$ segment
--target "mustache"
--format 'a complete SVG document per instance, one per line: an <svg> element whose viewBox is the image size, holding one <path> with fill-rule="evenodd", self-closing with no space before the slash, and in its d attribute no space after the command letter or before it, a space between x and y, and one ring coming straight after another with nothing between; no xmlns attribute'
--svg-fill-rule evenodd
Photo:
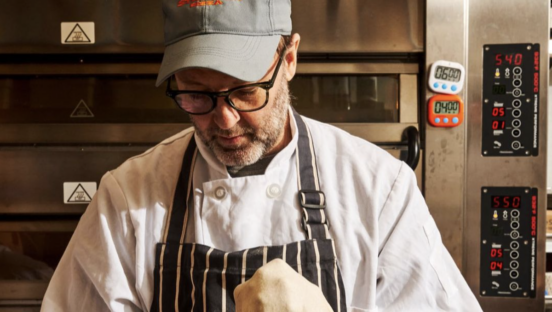
<svg viewBox="0 0 552 312"><path fill-rule="evenodd" d="M240 136L242 135L253 134L256 132L253 128L236 125L236 126L231 129L210 128L208 131L210 137L218 136L231 137Z"/></svg>

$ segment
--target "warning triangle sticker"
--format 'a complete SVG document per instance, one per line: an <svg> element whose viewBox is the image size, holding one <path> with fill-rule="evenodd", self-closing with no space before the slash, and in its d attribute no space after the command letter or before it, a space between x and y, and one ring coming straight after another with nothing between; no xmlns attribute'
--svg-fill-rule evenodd
<svg viewBox="0 0 552 312"><path fill-rule="evenodd" d="M87 35L78 23L77 23L71 31L65 40L65 42L81 42L85 43L87 42L91 42L90 38Z"/></svg>
<svg viewBox="0 0 552 312"><path fill-rule="evenodd" d="M94 115L90 109L84 101L85 100L81 100L77 105L70 116L72 118L89 118L94 117Z"/></svg>
<svg viewBox="0 0 552 312"><path fill-rule="evenodd" d="M83 203L88 203L92 200L90 196L83 187L80 183L79 183L76 188L69 197L67 201L67 202L71 202L76 203L74 202Z"/></svg>

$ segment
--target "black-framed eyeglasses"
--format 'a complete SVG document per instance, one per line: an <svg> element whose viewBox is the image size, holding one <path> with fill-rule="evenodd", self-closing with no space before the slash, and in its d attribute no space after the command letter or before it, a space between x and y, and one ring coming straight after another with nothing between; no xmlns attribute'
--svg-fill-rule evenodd
<svg viewBox="0 0 552 312"><path fill-rule="evenodd" d="M226 91L218 92L180 90L171 90L170 87L172 77L168 79L166 94L174 100L177 106L186 112L193 115L200 115L207 114L214 110L217 104L217 99L223 96L227 104L237 111L242 112L250 112L259 110L263 108L267 105L269 97L269 91L274 85L281 64L285 54L285 48L280 55L276 68L271 79L266 82L261 82L239 86Z"/></svg>

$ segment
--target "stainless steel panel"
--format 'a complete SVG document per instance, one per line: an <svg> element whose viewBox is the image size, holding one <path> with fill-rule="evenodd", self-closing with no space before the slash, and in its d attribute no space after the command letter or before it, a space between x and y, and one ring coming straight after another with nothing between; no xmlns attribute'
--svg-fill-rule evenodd
<svg viewBox="0 0 552 312"><path fill-rule="evenodd" d="M424 75L423 86L426 92L424 97L426 101L422 105L423 116L425 128L425 160L424 193L426 201L440 231L443 241L459 268L463 271L463 254L464 250L463 241L464 225L463 221L464 213L465 136L466 122L454 128L437 128L430 125L427 121L427 102L433 94L427 87L427 75ZM432 63L438 60L447 60L466 64L465 40L466 34L465 30L467 14L466 10L467 0L456 0L444 2L440 0L427 0L426 43L425 73L429 73L429 68ZM462 99L468 90L467 85L459 95Z"/></svg>
<svg viewBox="0 0 552 312"><path fill-rule="evenodd" d="M51 64L34 62L30 63L0 63L0 73L11 76L24 75L89 75L93 74L104 75L117 75L121 74L128 75L140 75L145 74L158 75L161 62L143 63L119 63L107 61L100 64L90 63L85 59L81 61L70 64Z"/></svg>
<svg viewBox="0 0 552 312"><path fill-rule="evenodd" d="M63 199L63 182L99 182L103 174L108 171L116 168L127 159L146 150L146 147L121 148L109 147L100 148L76 147L63 147L61 148L40 148L0 149L0 162L1 166L0 183L0 213L15 214L51 214L55 213L72 214L82 214L86 208L86 204L77 204L65 205Z"/></svg>
<svg viewBox="0 0 552 312"><path fill-rule="evenodd" d="M41 281L10 281L8 282L0 282L0 300L27 300L29 299L42 300L46 291L49 282Z"/></svg>
<svg viewBox="0 0 552 312"><path fill-rule="evenodd" d="M23 53L163 53L163 27L161 1L136 0L131 2L118 0L105 2L60 0L55 2L49 1L39 1L32 4L16 1L0 1L0 53L18 54ZM292 16L294 31L304 35L300 51L318 53L332 52L347 53L396 52L423 52L423 0L380 0L374 1L350 0L348 1L292 1ZM90 45L61 45L60 23L75 21L95 22L96 44Z"/></svg>
<svg viewBox="0 0 552 312"><path fill-rule="evenodd" d="M340 128L354 135L376 144L381 143L394 143L400 142L404 131L407 127L412 126L418 127L418 123L332 123L332 125Z"/></svg>
<svg viewBox="0 0 552 312"><path fill-rule="evenodd" d="M0 312L40 312L40 306L43 300L0 300Z"/></svg>
<svg viewBox="0 0 552 312"><path fill-rule="evenodd" d="M26 3L18 1L0 1L0 53L18 54L23 53L115 53L163 53L163 18L161 6L161 1L150 1L146 0L126 1L119 0L109 1L81 1L60 0L56 1L36 1L32 3ZM95 22L96 43L92 45L61 45L61 22L77 22L75 21Z"/></svg>
<svg viewBox="0 0 552 312"><path fill-rule="evenodd" d="M28 220L24 221L0 221L0 232L73 232L76 228L78 221L76 220L58 220L54 221L40 220Z"/></svg>
<svg viewBox="0 0 552 312"><path fill-rule="evenodd" d="M293 31L302 35L302 40L299 48L299 52L316 53L363 53L386 52L423 52L424 37L423 32L424 2L419 0L377 0L373 1L359 0L348 0L346 1L292 1Z"/></svg>
<svg viewBox="0 0 552 312"><path fill-rule="evenodd" d="M418 79L416 75L400 75L400 95L399 102L400 106L399 108L400 114L399 121L402 123L418 123L418 112L419 108L418 103L418 84L417 86Z"/></svg>
<svg viewBox="0 0 552 312"><path fill-rule="evenodd" d="M157 62L143 62L139 63L127 62L124 63L107 60L99 64L88 60L86 57L80 56L78 61L71 63L61 63L53 64L33 62L27 63L0 63L0 73L13 76L22 75L112 75L157 75L161 61ZM324 73L333 74L352 74L356 73L377 74L415 74L419 72L419 65L416 63L399 63L356 62L348 61L329 63L308 63L299 61L297 69L298 74Z"/></svg>
<svg viewBox="0 0 552 312"><path fill-rule="evenodd" d="M532 0L531 5L520 8L518 0L490 0L488 1L471 1L469 7L469 30L468 44L469 62L468 66L467 127L466 197L465 210L466 217L465 270L467 279L474 292L479 292L480 230L481 186L524 186L538 188L538 195L537 266L537 298L525 299L486 297L478 297L484 310L503 311L542 311L544 306L545 235L546 213L546 168L547 140L546 129L548 77L549 0ZM504 43L540 43L540 82L539 151L538 157L481 157L482 112L482 54L483 44L501 44Z"/></svg>
<svg viewBox="0 0 552 312"><path fill-rule="evenodd" d="M191 126L190 124L0 124L0 145L5 144L17 145L34 144L81 144L85 145L90 144L118 144L122 143L131 144L155 144Z"/></svg>
<svg viewBox="0 0 552 312"><path fill-rule="evenodd" d="M388 63L354 62L349 61L339 62L313 63L304 63L299 61L297 68L297 74L417 74L419 71L419 65L415 63Z"/></svg>

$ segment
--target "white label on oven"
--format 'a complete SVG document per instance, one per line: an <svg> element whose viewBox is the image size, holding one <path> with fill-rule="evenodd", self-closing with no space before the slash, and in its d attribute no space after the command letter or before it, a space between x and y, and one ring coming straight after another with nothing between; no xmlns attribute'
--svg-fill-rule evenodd
<svg viewBox="0 0 552 312"><path fill-rule="evenodd" d="M95 39L94 22L61 22L61 44L95 44Z"/></svg>
<svg viewBox="0 0 552 312"><path fill-rule="evenodd" d="M90 203L97 190L97 182L66 182L63 184L64 194L64 204L85 204Z"/></svg>

